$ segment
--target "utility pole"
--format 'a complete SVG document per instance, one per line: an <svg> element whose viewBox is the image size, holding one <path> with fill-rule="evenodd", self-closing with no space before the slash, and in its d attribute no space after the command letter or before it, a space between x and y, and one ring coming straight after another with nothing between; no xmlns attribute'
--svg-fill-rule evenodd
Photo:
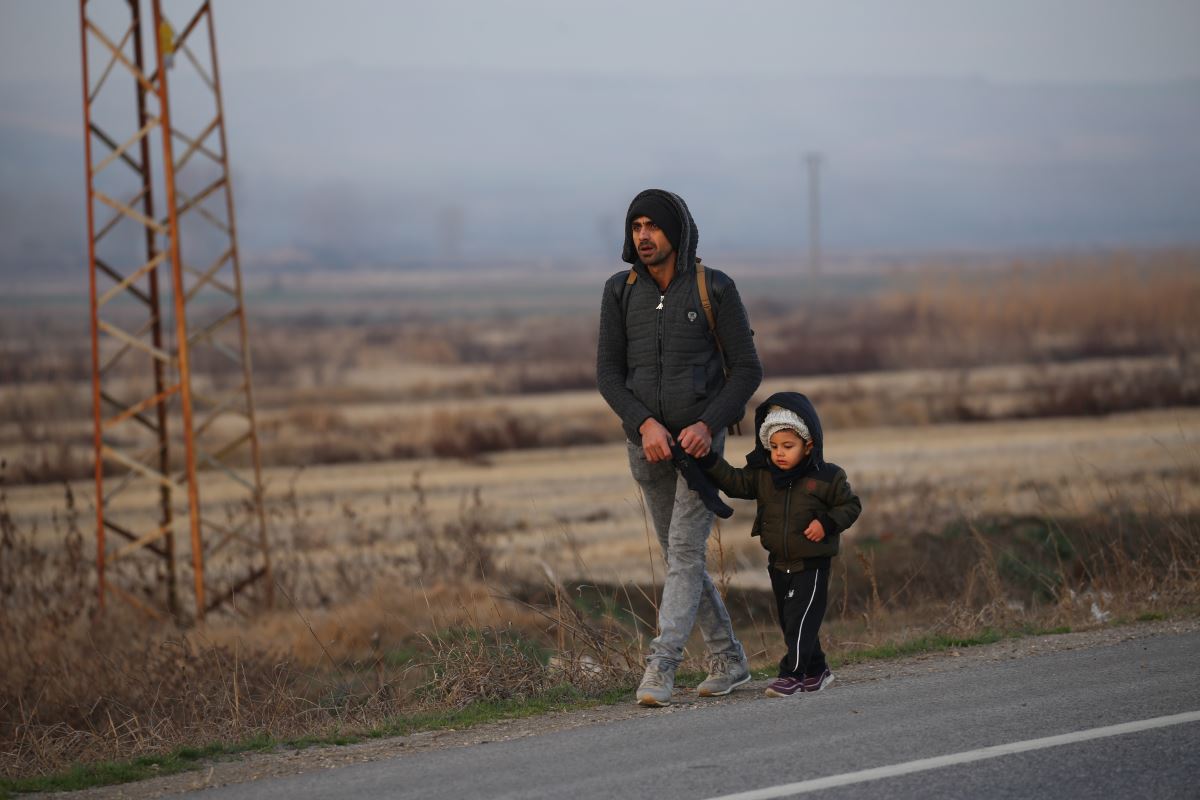
<svg viewBox="0 0 1200 800"><path fill-rule="evenodd" d="M216 607L239 611L247 598L271 604L272 586L251 383L249 348L211 3L192 0L190 13L175 2L178 21L166 18L160 0L146 0L150 14L142 14L143 0L80 0L95 462L98 592L101 609L111 594L151 616L200 621ZM172 110L168 74L173 84L182 85L190 102ZM194 612L181 606L179 592L190 584ZM159 509L146 513L149 498Z"/></svg>
<svg viewBox="0 0 1200 800"><path fill-rule="evenodd" d="M808 187L808 200L809 270L814 277L821 275L820 218L819 172L823 159L822 155L818 152L813 151L806 154L804 158L807 167Z"/></svg>

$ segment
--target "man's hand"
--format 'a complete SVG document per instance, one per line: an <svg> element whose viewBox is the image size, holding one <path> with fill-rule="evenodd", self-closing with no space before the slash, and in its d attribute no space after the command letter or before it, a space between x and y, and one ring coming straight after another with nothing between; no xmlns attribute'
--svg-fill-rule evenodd
<svg viewBox="0 0 1200 800"><path fill-rule="evenodd" d="M652 463L671 459L670 447L673 441L667 429L655 419L650 417L643 422L639 429L642 439L642 447L647 461Z"/></svg>
<svg viewBox="0 0 1200 800"><path fill-rule="evenodd" d="M815 519L807 526L804 532L804 536L811 541L818 542L825 538L826 533L822 524L819 520Z"/></svg>
<svg viewBox="0 0 1200 800"><path fill-rule="evenodd" d="M711 447L712 435L706 423L699 421L685 428L680 432L679 443L686 453L695 458L700 458L707 455Z"/></svg>

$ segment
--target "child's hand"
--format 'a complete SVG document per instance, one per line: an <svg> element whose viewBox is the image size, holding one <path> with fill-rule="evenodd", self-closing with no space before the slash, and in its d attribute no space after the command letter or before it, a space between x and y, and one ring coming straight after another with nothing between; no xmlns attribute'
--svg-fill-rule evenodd
<svg viewBox="0 0 1200 800"><path fill-rule="evenodd" d="M804 536L811 541L818 542L825 538L825 531L820 521L815 518L807 527L804 532Z"/></svg>

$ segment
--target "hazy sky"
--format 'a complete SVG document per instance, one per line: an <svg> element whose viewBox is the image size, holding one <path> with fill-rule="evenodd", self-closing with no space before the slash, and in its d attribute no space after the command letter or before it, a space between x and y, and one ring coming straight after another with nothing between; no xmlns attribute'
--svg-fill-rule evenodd
<svg viewBox="0 0 1200 800"><path fill-rule="evenodd" d="M822 152L822 242L832 250L1194 243L1200 216L1200 0L621 0L213 0L244 251L249 253L306 248L326 260L381 264L441 255L477 258L548 251L609 260L620 247L619 211L636 190L658 184L682 193L704 221L705 242L717 252L800 253L806 240L803 151ZM72 264L84 248L78 0L0 0L0 264ZM202 129L208 105L185 91L186 61L172 79L174 123L195 133ZM179 29L202 0L161 0ZM127 0L90 0L93 16L119 16ZM544 222L535 244L523 232L530 215ZM106 55L93 47L95 68Z"/></svg>
<svg viewBox="0 0 1200 800"><path fill-rule="evenodd" d="M1004 82L1135 82L1200 77L1200 0L1005 0L1001 2L964 2L960 0L763 0L737 3L712 0L402 0L214 0L223 71L302 66L332 61L420 68L558 70L631 74L762 73L906 76L976 76ZM53 78L78 78L78 5L76 0L0 0L0 76L36 71ZM164 0L168 15L181 17L199 4L194 0ZM99 5L116 4L124 0L91 0Z"/></svg>

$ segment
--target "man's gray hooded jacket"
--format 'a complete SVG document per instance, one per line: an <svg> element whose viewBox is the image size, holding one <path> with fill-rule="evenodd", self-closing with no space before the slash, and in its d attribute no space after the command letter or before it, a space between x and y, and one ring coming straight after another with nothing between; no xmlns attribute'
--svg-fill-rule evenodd
<svg viewBox="0 0 1200 800"><path fill-rule="evenodd" d="M730 374L726 380L718 351L700 300L695 271L698 230L684 201L674 193L653 189L638 194L630 208L644 195L653 194L673 205L682 221L680 240L676 249L676 275L663 293L638 257L627 213L622 257L639 274L635 283L626 287L627 269L614 274L606 283L601 307L596 379L601 394L619 416L629 440L640 445L639 427L649 416L659 420L675 437L686 426L703 420L715 434L741 418L746 405L762 380L762 368L756 353L746 313L734 282L724 273L705 266L711 304L716 316L716 326Z"/></svg>

